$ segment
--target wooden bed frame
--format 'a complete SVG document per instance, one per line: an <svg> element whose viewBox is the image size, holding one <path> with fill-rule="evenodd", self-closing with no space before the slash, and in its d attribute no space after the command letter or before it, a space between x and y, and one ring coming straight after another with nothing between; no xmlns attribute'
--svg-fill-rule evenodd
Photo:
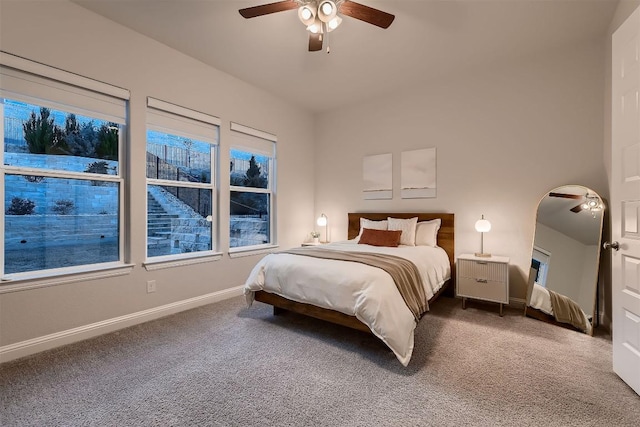
<svg viewBox="0 0 640 427"><path fill-rule="evenodd" d="M358 235L360 228L360 217L372 220L383 220L389 217L404 219L418 217L418 221L426 221L441 218L441 225L437 238L438 246L443 248L448 255L451 267L451 279L447 281L429 301L430 304L445 292L451 293L454 288L455 269L454 234L454 214L444 213L348 213L348 238L353 239ZM284 311L290 311L305 315L366 332L371 333L369 328L354 316L347 315L337 311L323 308L308 304L295 302L281 296L263 291L255 291L255 300L272 305L274 309L274 316Z"/></svg>

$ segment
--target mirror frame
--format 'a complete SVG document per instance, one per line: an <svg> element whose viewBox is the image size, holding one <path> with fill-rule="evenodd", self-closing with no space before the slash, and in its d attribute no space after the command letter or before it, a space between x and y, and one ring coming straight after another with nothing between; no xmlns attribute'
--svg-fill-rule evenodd
<svg viewBox="0 0 640 427"><path fill-rule="evenodd" d="M586 194L593 194L598 197L602 205L600 221L596 256L595 281L593 305L591 316L591 326L587 334L593 336L593 330L599 323L597 306L598 302L600 263L604 225L604 218L607 207L603 198L595 191L588 187L577 184L568 184L553 188L542 196L537 204L536 215L534 221L534 232L530 254L533 256L535 246L535 237L537 228L539 211L540 206L544 199L550 194L567 187L580 187L584 189ZM538 271L533 265L530 268L524 307L524 315L539 320L576 331L584 332L570 324L557 321L554 316L545 313L535 308L530 306L531 297L533 292L534 284Z"/></svg>

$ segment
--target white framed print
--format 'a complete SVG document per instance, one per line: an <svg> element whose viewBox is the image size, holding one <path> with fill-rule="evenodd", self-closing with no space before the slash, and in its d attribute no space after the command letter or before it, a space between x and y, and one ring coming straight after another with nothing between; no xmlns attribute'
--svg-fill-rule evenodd
<svg viewBox="0 0 640 427"><path fill-rule="evenodd" d="M406 151L401 153L401 198L409 199L414 198L432 198L436 197L436 148L427 148L418 150Z"/></svg>
<svg viewBox="0 0 640 427"><path fill-rule="evenodd" d="M363 157L363 196L365 200L384 199L392 199L392 153L367 156Z"/></svg>

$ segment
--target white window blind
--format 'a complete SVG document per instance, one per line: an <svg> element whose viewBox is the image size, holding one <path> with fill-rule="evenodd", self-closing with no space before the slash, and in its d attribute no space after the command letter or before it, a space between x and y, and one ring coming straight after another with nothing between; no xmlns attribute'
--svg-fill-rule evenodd
<svg viewBox="0 0 640 427"><path fill-rule="evenodd" d="M271 134L232 122L231 121L232 139L233 137L232 145L237 148L242 149L258 154L262 154L269 157L274 157L274 147L277 140L277 136Z"/></svg>
<svg viewBox="0 0 640 427"><path fill-rule="evenodd" d="M7 54L3 52L0 56L0 96L28 103L56 109L62 109L67 112L85 115L120 124L126 124L126 102L129 98L129 91L101 82L51 67L40 64ZM12 68L15 66L23 67L22 69Z"/></svg>
<svg viewBox="0 0 640 427"><path fill-rule="evenodd" d="M149 97L148 100L147 121L148 127L158 131L165 132L193 139L204 140L215 144L219 144L219 127L221 123L220 119L214 116L203 113L163 101Z"/></svg>

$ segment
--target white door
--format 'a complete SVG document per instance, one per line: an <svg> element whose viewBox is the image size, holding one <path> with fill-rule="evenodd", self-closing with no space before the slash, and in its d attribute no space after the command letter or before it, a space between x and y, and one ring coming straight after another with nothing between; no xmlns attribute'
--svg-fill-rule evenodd
<svg viewBox="0 0 640 427"><path fill-rule="evenodd" d="M638 8L613 35L612 48L612 156L611 208L613 248L618 243L619 250L612 250L612 268L613 282L612 286L613 334L613 370L640 395L640 56L640 8Z"/></svg>

